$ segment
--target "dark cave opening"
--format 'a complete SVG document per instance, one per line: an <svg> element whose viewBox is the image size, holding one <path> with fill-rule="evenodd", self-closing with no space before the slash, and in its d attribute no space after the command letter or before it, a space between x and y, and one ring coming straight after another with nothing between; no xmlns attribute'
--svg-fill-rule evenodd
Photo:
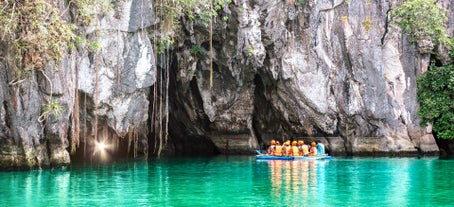
<svg viewBox="0 0 454 207"><path fill-rule="evenodd" d="M197 82L197 77L194 75L189 83L188 87L185 88L182 81L178 79L178 72L177 57L175 53L173 53L171 63L169 69L169 86L168 90L169 94L169 138L166 144L166 150L163 155L173 156L171 155L178 156L187 155L192 156L205 155L215 155L219 154L219 151L214 144L207 136L210 131L210 121L204 111L202 97ZM153 144L154 140L149 140L149 143ZM155 135L149 135L149 139Z"/></svg>

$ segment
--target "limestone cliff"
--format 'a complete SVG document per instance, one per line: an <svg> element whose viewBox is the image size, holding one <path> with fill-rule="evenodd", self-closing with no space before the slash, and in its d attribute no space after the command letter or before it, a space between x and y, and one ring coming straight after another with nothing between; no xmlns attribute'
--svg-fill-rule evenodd
<svg viewBox="0 0 454 207"><path fill-rule="evenodd" d="M314 139L326 143L328 152L335 154L404 154L435 153L439 151L430 128L419 127L416 97L416 76L426 69L430 58L423 44L417 46L409 44L398 28L390 23L387 13L401 1L394 0L307 0L302 3L280 0L236 0L222 11L229 17L227 21L216 19L212 32L201 22L184 20L177 31L176 44L166 52L157 54L153 37L160 32L156 30L159 20L154 18L154 9L150 0L112 1L115 8L98 14L98 21L81 29L88 39L99 42L100 50L96 52L83 48L70 52L55 71L53 65L46 65L42 71L30 71L24 79L16 80L7 62L0 58L0 101L0 167L5 168L22 168L66 165L70 163L70 144L78 141L75 159L84 159L96 153L92 147L96 139L106 141L115 146L110 155L131 153L130 149L135 148L135 153L156 154L157 146L162 145L165 154L211 153L251 153L271 140L302 139L309 141ZM50 116L45 121L39 120L43 106L49 99L50 93L65 107L60 117ZM440 1L449 11L449 34L453 36L454 6L449 0ZM213 87L209 85L210 62L209 33L213 34ZM160 138L168 140L162 143L156 139L158 131L165 128L166 108L169 114L168 135ZM11 55L6 42L0 41L0 57ZM203 49L198 55L190 52L192 46L199 46ZM156 122L165 123L157 127ZM167 100L165 105L157 104Z"/></svg>
<svg viewBox="0 0 454 207"><path fill-rule="evenodd" d="M436 153L438 149L430 129L420 127L417 114L416 89L416 76L428 67L429 56L425 53L433 48L410 45L397 27L391 24L386 14L400 1L358 1L326 0L308 0L301 4L290 1L237 1L225 11L233 16L227 23L219 22L214 30L214 88L208 88L208 53L200 57L193 57L187 52L189 44L178 51L179 72L178 77L181 81L180 98L191 100L195 98L194 94L200 94L200 104L192 104L185 110L189 120L206 119L209 127L202 128L189 122L184 122L185 128L193 128L194 136L208 136L222 152L234 152L238 150L251 150L271 140L302 139L309 141L315 139L327 143L330 153L349 154L397 154ZM207 45L209 31L199 25L187 23L185 27L185 41L195 45ZM444 5L448 8L453 6L447 0ZM205 117L200 116L201 104Z"/></svg>

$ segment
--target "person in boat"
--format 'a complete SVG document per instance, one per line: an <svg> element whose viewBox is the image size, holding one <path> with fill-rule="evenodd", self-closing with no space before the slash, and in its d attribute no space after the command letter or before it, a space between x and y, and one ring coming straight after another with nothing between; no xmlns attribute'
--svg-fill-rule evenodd
<svg viewBox="0 0 454 207"><path fill-rule="evenodd" d="M283 155L286 156L291 156L291 150L290 141L285 141L284 144L283 148L282 152L283 150Z"/></svg>
<svg viewBox="0 0 454 207"><path fill-rule="evenodd" d="M302 156L303 155L302 148L302 144L305 143L301 140L298 140L297 144L298 150L298 156Z"/></svg>
<svg viewBox="0 0 454 207"><path fill-rule="evenodd" d="M268 149L267 153L270 155L274 155L276 150L276 143L274 139L272 141L271 139L271 144Z"/></svg>
<svg viewBox="0 0 454 207"><path fill-rule="evenodd" d="M317 154L317 147L315 142L313 142L315 141L311 142L311 147L309 149L309 156L316 156Z"/></svg>
<svg viewBox="0 0 454 207"><path fill-rule="evenodd" d="M320 155L324 155L325 153L325 147L323 143L319 142L316 144L317 148L317 154Z"/></svg>
<svg viewBox="0 0 454 207"><path fill-rule="evenodd" d="M283 148L280 144L279 141L276 141L275 150L273 155L276 156L282 156L283 154Z"/></svg>
<svg viewBox="0 0 454 207"><path fill-rule="evenodd" d="M307 156L309 153L309 147L303 143L305 142L301 140L301 155L299 156Z"/></svg>
<svg viewBox="0 0 454 207"><path fill-rule="evenodd" d="M297 141L293 141L292 143L291 152L291 156L299 156L299 149L297 145Z"/></svg>

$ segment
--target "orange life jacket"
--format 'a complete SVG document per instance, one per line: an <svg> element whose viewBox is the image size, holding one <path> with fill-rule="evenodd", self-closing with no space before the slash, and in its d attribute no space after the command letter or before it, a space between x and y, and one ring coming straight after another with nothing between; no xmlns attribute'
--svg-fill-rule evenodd
<svg viewBox="0 0 454 207"><path fill-rule="evenodd" d="M292 146L292 155L295 156L299 156L299 150L297 146Z"/></svg>
<svg viewBox="0 0 454 207"><path fill-rule="evenodd" d="M287 145L283 147L283 155L286 156L291 156L292 150L291 151L291 146Z"/></svg>
<svg viewBox="0 0 454 207"><path fill-rule="evenodd" d="M303 145L301 146L302 152L302 154L303 156L309 154L309 150L307 145Z"/></svg>
<svg viewBox="0 0 454 207"><path fill-rule="evenodd" d="M278 145L276 145L276 148L274 154L276 156L282 156L282 146Z"/></svg>
<svg viewBox="0 0 454 207"><path fill-rule="evenodd" d="M317 153L317 147L311 147L310 150L309 156L315 156Z"/></svg>

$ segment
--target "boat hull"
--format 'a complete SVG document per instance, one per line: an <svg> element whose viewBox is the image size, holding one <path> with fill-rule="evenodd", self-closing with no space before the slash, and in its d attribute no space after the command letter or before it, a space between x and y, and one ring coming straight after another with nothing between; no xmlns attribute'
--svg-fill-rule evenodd
<svg viewBox="0 0 454 207"><path fill-rule="evenodd" d="M257 151L258 155L256 155L256 159L259 160L331 160L333 159L332 156L327 155L327 154L312 156L277 156L261 153L258 149Z"/></svg>
<svg viewBox="0 0 454 207"><path fill-rule="evenodd" d="M314 156L294 156L294 159L297 160L331 160L333 159L332 156L326 155L318 155Z"/></svg>
<svg viewBox="0 0 454 207"><path fill-rule="evenodd" d="M280 156L264 155L256 155L256 159L259 160L293 160L296 158L294 157Z"/></svg>

